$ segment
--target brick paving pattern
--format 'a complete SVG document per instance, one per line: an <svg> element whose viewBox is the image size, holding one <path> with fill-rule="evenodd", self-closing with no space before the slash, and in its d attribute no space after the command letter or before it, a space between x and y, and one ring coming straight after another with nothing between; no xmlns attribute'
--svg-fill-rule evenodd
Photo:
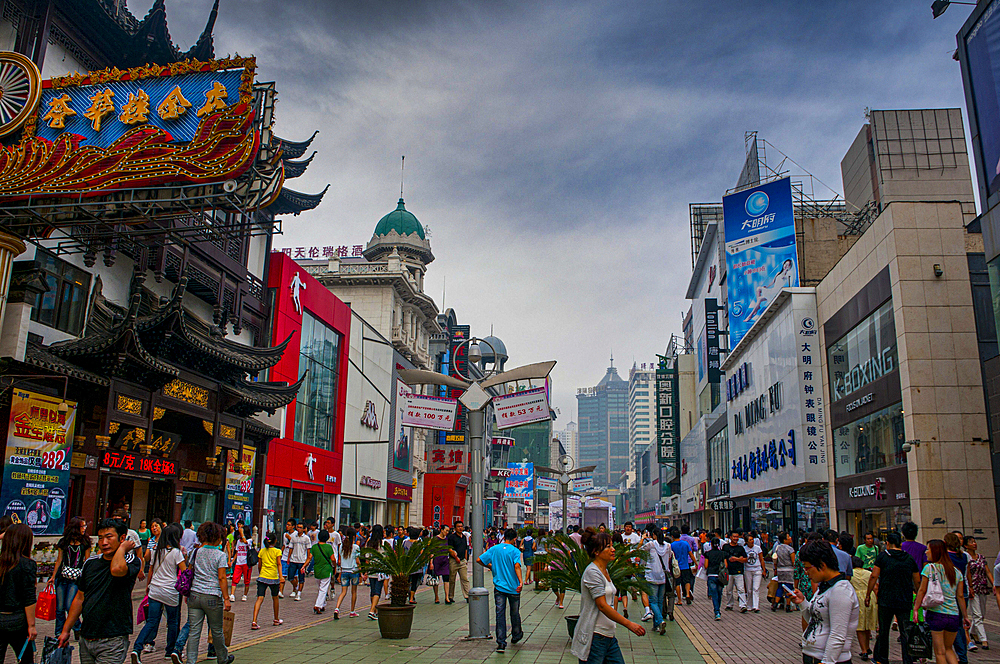
<svg viewBox="0 0 1000 664"><path fill-rule="evenodd" d="M801 612L786 613L782 610L772 613L766 599L766 589L760 589L760 613L739 614L738 601L733 612L722 609L722 621L715 621L711 600L707 596L704 580L696 583L693 605L682 605L676 612L679 622L690 625L688 632L694 632L693 641L701 652L704 662L712 664L756 664L784 662L801 662L800 639L802 631ZM1000 612L995 601L990 599L986 615L986 629L992 648L969 653L969 663L1000 662ZM897 632L893 631L890 641L890 659L893 663L902 661ZM860 648L855 637L852 652L854 662L860 662ZM726 607L726 597L724 592L722 606Z"/></svg>

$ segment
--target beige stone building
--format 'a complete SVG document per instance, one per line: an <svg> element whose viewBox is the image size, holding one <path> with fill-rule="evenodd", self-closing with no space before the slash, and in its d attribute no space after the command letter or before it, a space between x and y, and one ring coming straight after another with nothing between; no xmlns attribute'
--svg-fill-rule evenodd
<svg viewBox="0 0 1000 664"><path fill-rule="evenodd" d="M841 527L857 532L894 526L911 519L922 526L922 542L957 529L987 541L991 552L997 548L998 533L986 415L966 252L968 241L961 202L891 202L817 288L819 324L823 348L823 388L829 404L827 433L830 449L831 504Z"/></svg>

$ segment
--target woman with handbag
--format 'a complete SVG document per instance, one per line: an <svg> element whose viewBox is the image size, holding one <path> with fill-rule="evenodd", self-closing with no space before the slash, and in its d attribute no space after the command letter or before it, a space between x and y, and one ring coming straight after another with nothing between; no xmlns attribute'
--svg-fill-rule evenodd
<svg viewBox="0 0 1000 664"><path fill-rule="evenodd" d="M231 664L234 658L228 652L224 637L224 613L231 610L228 588L228 558L223 548L226 531L220 524L212 522L202 522L197 531L197 537L200 545L192 555L190 565L193 571L188 599L188 619L190 630L187 642L187 664L197 664L198 654L203 624L207 620L219 664Z"/></svg>
<svg viewBox="0 0 1000 664"><path fill-rule="evenodd" d="M964 596L964 578L961 572L957 569L948 555L944 540L935 539L928 542L927 557L928 562L921 571L921 582L916 594L913 609L915 615L920 608L924 608L925 619L932 632L934 651L937 664L958 664L957 655L953 647L959 631L969 627L971 623L968 617Z"/></svg>
<svg viewBox="0 0 1000 664"><path fill-rule="evenodd" d="M652 587L652 591L649 595L649 605L653 615L653 630L658 630L661 636L665 634L666 624L666 619L663 614L664 599L669 591L670 585L670 574L672 551L670 544L666 542L662 529L650 523L646 530L647 536L643 540L641 548L649 554L646 564L645 578ZM672 610L668 615L673 620Z"/></svg>
<svg viewBox="0 0 1000 664"><path fill-rule="evenodd" d="M73 517L68 520L62 537L56 545L57 556L52 575L47 583L54 584L56 600L55 634L61 633L69 608L77 593L77 581L81 575L84 563L89 557L92 546L90 539L85 533L85 521L79 517ZM78 620L73 629L75 639L79 640L81 622Z"/></svg>
<svg viewBox="0 0 1000 664"><path fill-rule="evenodd" d="M36 597L35 586L37 566L30 556L33 539L32 530L26 524L13 524L6 529L0 548L0 657L5 658L8 645L14 650L20 664L33 664L34 643L37 633L35 622Z"/></svg>
<svg viewBox="0 0 1000 664"><path fill-rule="evenodd" d="M180 595L176 588L178 574L185 570L187 566L179 544L182 533L180 524L171 524L160 531L156 548L150 564L150 572L147 576L146 597L147 604L145 624L132 647L131 658L132 664L140 664L141 654L153 650L145 646L151 646L156 637L163 612L167 614L167 629L166 654L174 652L179 632L179 625L181 602Z"/></svg>

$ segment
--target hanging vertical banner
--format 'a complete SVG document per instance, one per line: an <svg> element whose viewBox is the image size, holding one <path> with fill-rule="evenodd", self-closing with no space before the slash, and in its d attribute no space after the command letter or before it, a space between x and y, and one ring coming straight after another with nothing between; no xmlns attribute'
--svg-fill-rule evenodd
<svg viewBox="0 0 1000 664"><path fill-rule="evenodd" d="M396 428L393 452L393 468L408 472L410 468L410 454L412 435L412 429L403 425L404 415L408 399L412 392L408 385L401 380L397 379L396 392Z"/></svg>
<svg viewBox="0 0 1000 664"><path fill-rule="evenodd" d="M729 318L729 348L733 349L783 288L799 286L793 202L790 178L784 178L723 197L723 203Z"/></svg>
<svg viewBox="0 0 1000 664"><path fill-rule="evenodd" d="M707 379L709 383L720 383L722 379L718 322L718 308L717 299L708 297L705 301L705 319L706 323L705 334L707 369Z"/></svg>
<svg viewBox="0 0 1000 664"><path fill-rule="evenodd" d="M252 524L253 484L256 450L250 447L245 447L241 450L227 450L227 469L226 488L224 506L226 523L234 523L241 522L246 525Z"/></svg>
<svg viewBox="0 0 1000 664"><path fill-rule="evenodd" d="M13 389L11 397L10 416L3 478L0 484L0 502L5 516L10 516L14 521L27 524L36 536L62 534L65 523L73 436L77 406L74 402L21 390ZM59 412L61 403L66 403L67 412Z"/></svg>
<svg viewBox="0 0 1000 664"><path fill-rule="evenodd" d="M670 466L677 470L680 440L679 431L679 412L677 406L677 393L678 387L676 358L668 358L660 356L658 367L656 371L657 436L658 464ZM679 477L679 471L675 476Z"/></svg>

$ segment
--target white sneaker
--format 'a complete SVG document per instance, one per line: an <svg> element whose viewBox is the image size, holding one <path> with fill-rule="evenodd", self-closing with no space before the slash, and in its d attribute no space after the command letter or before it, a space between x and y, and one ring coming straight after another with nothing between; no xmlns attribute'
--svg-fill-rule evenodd
<svg viewBox="0 0 1000 664"><path fill-rule="evenodd" d="M142 649L143 654L144 653L150 653L154 652L155 648L152 644L145 644Z"/></svg>
<svg viewBox="0 0 1000 664"><path fill-rule="evenodd" d="M646 613L642 616L641 620L642 622L646 622L652 619L653 615L651 611L652 610L647 609Z"/></svg>
<svg viewBox="0 0 1000 664"><path fill-rule="evenodd" d="M235 596L234 594L230 594L229 598L231 602L232 601L235 601Z"/></svg>
<svg viewBox="0 0 1000 664"><path fill-rule="evenodd" d="M243 594L245 595L242 595L242 601L245 602L247 601L247 595Z"/></svg>
<svg viewBox="0 0 1000 664"><path fill-rule="evenodd" d="M295 593L294 601L301 601L301 591L297 593Z"/></svg>
<svg viewBox="0 0 1000 664"><path fill-rule="evenodd" d="M278 596L280 598L284 598L284 594L279 591Z"/></svg>

